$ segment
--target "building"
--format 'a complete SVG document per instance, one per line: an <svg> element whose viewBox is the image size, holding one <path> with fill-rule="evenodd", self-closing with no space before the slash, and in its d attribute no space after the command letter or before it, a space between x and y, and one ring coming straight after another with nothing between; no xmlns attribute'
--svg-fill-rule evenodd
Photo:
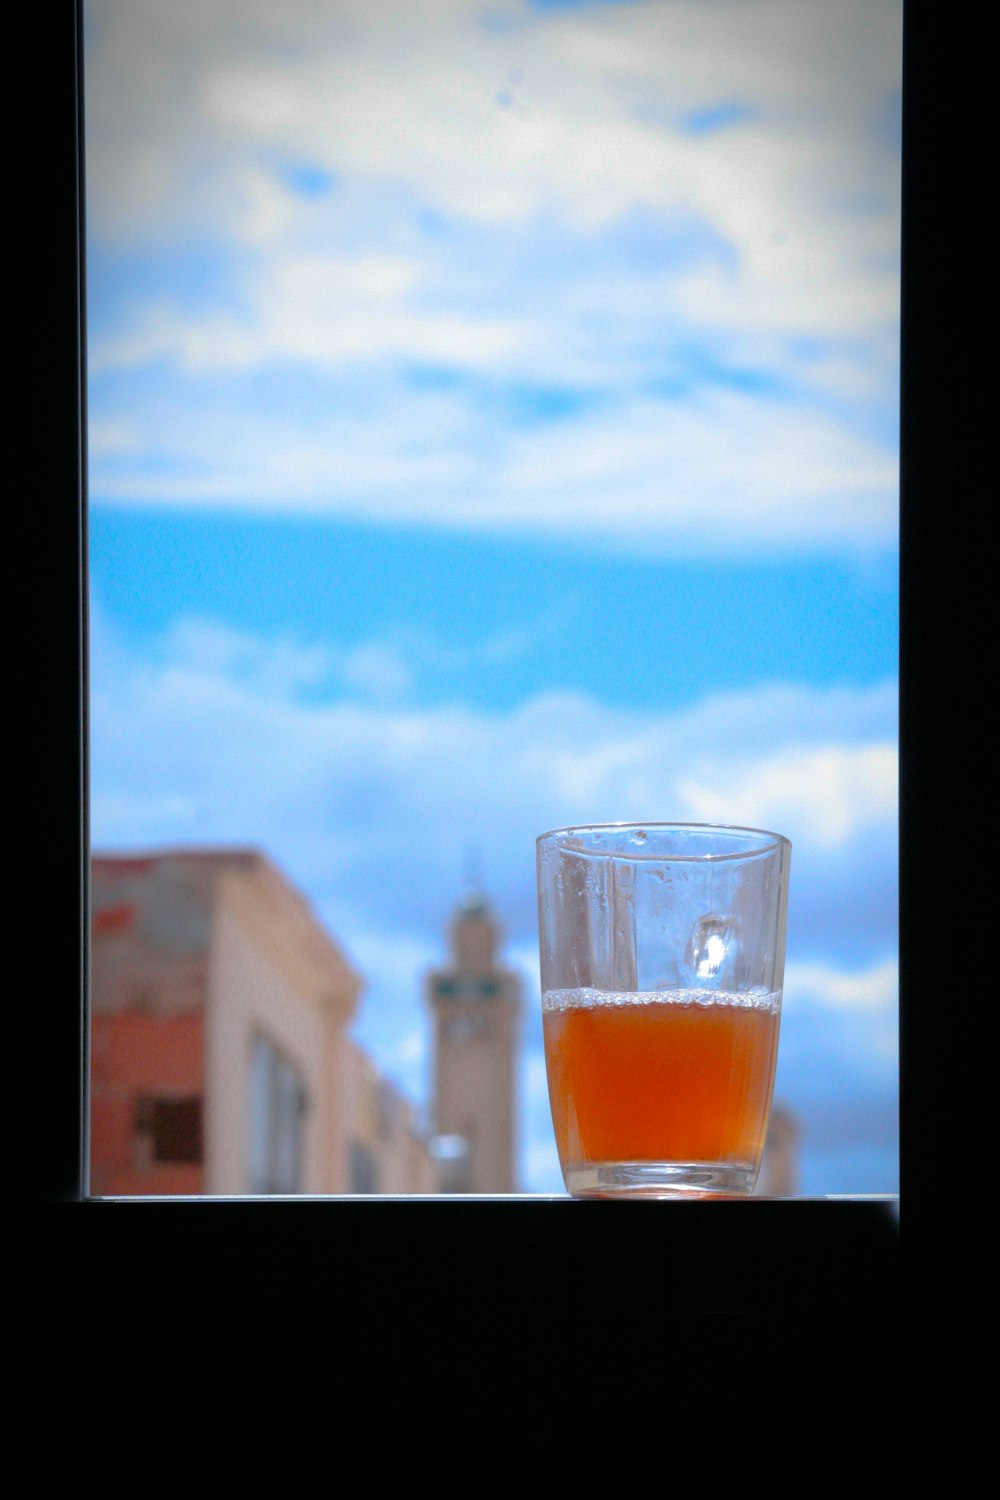
<svg viewBox="0 0 1000 1500"><path fill-rule="evenodd" d="M771 1111L766 1142L756 1189L758 1196L773 1197L794 1197L798 1191L798 1152L801 1130L798 1120L787 1106L775 1102Z"/></svg>
<svg viewBox="0 0 1000 1500"><path fill-rule="evenodd" d="M413 1108L347 1035L364 983L315 918L304 899L260 852L236 849L172 851L138 857L95 857L92 863L91 1107L91 1194L107 1195L431 1192L437 1187L433 1159L415 1128Z"/></svg>
<svg viewBox="0 0 1000 1500"><path fill-rule="evenodd" d="M451 924L451 962L428 974L425 992L432 1017L434 1062L433 1109L435 1137L431 1145L439 1162L441 1191L495 1194L516 1193L516 1087L515 1068L522 989L518 976L498 963L499 928L482 894L473 891L462 902Z"/></svg>

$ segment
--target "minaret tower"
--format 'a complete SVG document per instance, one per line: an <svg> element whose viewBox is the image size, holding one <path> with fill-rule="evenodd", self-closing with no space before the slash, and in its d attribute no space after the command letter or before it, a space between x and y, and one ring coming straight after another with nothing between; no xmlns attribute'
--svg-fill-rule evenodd
<svg viewBox="0 0 1000 1500"><path fill-rule="evenodd" d="M515 1192L515 1055L522 989L518 975L497 963L500 930L481 891L472 886L451 921L451 962L447 967L431 971L427 980L427 996L434 1023L434 1128L442 1154L442 1190L491 1194Z"/></svg>

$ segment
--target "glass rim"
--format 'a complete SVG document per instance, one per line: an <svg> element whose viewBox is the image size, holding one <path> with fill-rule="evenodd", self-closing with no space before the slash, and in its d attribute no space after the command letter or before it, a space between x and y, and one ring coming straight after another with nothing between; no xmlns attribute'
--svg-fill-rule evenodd
<svg viewBox="0 0 1000 1500"><path fill-rule="evenodd" d="M742 825L716 824L694 822L625 820L618 822L597 823L553 828L536 837L536 847L556 841L564 836L616 831L647 831L651 833L669 831L700 833L704 834L729 833L748 835L762 841L740 849L700 853L668 853L640 850L617 851L596 849L567 849L566 852L595 858L625 860L696 863L753 858L781 849L790 850L793 844L786 836L770 831Z"/></svg>

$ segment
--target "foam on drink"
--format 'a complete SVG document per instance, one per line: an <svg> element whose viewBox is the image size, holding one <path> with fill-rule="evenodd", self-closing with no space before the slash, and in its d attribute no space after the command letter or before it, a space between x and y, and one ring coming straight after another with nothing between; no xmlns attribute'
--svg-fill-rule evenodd
<svg viewBox="0 0 1000 1500"><path fill-rule="evenodd" d="M596 988L583 987L574 989L552 990L544 992L542 999L543 1013L574 1009L585 1009L598 1006L627 1007L650 1004L661 1004L715 1006L769 1010L776 1013L780 1010L781 992L768 992L761 986L742 992L731 992L707 989L682 988L632 992L609 991Z"/></svg>

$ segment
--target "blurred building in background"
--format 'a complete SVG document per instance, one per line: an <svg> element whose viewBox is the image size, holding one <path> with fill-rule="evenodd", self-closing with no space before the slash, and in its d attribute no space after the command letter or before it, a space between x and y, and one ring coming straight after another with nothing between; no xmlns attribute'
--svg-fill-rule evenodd
<svg viewBox="0 0 1000 1500"><path fill-rule="evenodd" d="M346 1034L364 986L340 950L319 925L305 901L261 853L249 850L169 851L140 858L97 857L92 861L91 1193L97 1196L147 1194L419 1193L437 1190L434 1160L415 1126L415 1110Z"/></svg>
<svg viewBox="0 0 1000 1500"><path fill-rule="evenodd" d="M799 1121L787 1106L776 1102L771 1111L766 1142L756 1189L756 1195L771 1197L794 1197L798 1191L798 1151L801 1132Z"/></svg>
<svg viewBox="0 0 1000 1500"><path fill-rule="evenodd" d="M434 1029L433 1149L439 1161L442 1191L496 1194L516 1192L515 1072L522 988L518 975L498 963L499 926L482 893L473 890L465 898L451 923L451 963L428 974L426 992Z"/></svg>

